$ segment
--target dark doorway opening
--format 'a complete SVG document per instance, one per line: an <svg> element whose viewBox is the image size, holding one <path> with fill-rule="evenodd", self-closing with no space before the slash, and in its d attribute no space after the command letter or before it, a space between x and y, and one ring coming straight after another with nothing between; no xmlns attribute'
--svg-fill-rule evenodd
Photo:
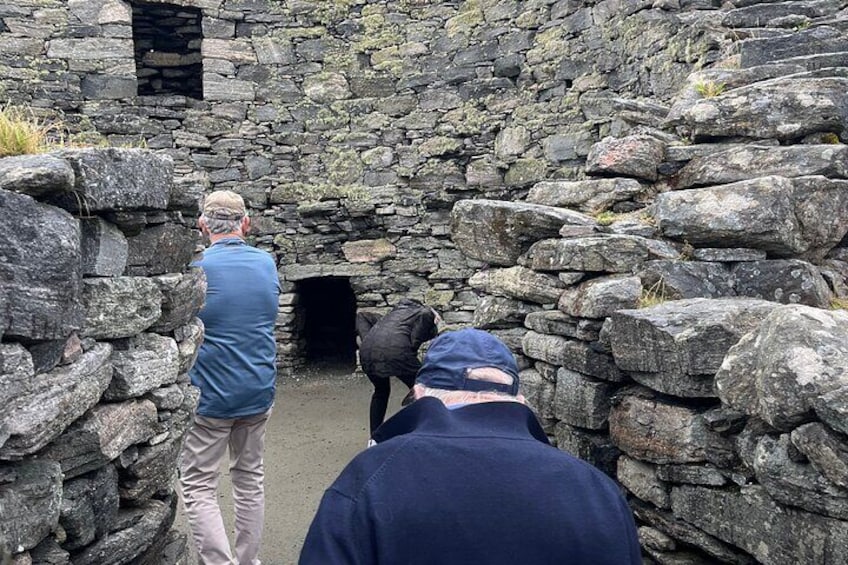
<svg viewBox="0 0 848 565"><path fill-rule="evenodd" d="M298 295L303 332L302 337L305 341L304 358L308 365L342 367L351 372L355 369L356 358L355 327L356 299L348 279L340 277L322 277L302 280L296 283L296 291Z"/></svg>
<svg viewBox="0 0 848 565"><path fill-rule="evenodd" d="M196 99L203 99L203 74L201 48L202 36L201 20L202 16L200 9L159 3L133 2L133 35L139 95L182 95Z"/></svg>

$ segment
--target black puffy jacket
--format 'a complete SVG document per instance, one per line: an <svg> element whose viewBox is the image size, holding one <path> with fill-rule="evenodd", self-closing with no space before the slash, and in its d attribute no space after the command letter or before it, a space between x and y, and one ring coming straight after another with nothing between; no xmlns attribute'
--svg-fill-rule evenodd
<svg viewBox="0 0 848 565"><path fill-rule="evenodd" d="M360 348L360 361L363 369L368 376L387 378L392 376L415 375L420 367L417 353L420 346L437 335L437 327L435 321L435 312L429 307L410 299L402 299L393 310L378 320L362 340Z"/></svg>

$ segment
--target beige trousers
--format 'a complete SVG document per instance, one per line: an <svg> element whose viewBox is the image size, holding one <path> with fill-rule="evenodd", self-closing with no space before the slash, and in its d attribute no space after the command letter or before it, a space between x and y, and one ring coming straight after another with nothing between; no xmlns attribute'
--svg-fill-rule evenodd
<svg viewBox="0 0 848 565"><path fill-rule="evenodd" d="M266 425L271 411L242 419L219 419L195 416L194 424L185 437L180 462L180 485L183 502L201 565L261 565L258 557L264 523L264 450ZM230 457L230 470L235 511L235 560L232 554L217 499L220 465L228 446Z"/></svg>

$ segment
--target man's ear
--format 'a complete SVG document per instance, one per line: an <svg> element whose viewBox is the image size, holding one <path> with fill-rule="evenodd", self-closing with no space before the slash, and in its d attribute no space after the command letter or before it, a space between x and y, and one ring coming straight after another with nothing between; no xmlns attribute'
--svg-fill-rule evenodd
<svg viewBox="0 0 848 565"><path fill-rule="evenodd" d="M243 235L247 235L249 233L251 224L250 217L248 216L244 216L241 221L241 226L240 224L241 231Z"/></svg>
<svg viewBox="0 0 848 565"><path fill-rule="evenodd" d="M202 216L198 218L197 222L197 226L201 232L204 236L208 236L209 235L209 231L206 222Z"/></svg>

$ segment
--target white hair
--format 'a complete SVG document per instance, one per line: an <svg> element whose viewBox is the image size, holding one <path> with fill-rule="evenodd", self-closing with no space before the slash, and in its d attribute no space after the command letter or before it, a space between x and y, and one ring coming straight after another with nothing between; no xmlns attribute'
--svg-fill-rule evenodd
<svg viewBox="0 0 848 565"><path fill-rule="evenodd" d="M205 215L201 215L201 219L205 224L211 234L226 234L236 232L240 230L241 223L244 217L248 217L246 213L242 218L232 220L226 219L220 219L207 216Z"/></svg>
<svg viewBox="0 0 848 565"><path fill-rule="evenodd" d="M515 396L505 392L492 390L474 391L438 389L418 384L420 396L430 396L440 399L445 405L458 404L467 404L496 401L503 401L524 403L523 397ZM514 382L514 377L503 371L490 367L484 367L468 370L467 379L510 385Z"/></svg>

